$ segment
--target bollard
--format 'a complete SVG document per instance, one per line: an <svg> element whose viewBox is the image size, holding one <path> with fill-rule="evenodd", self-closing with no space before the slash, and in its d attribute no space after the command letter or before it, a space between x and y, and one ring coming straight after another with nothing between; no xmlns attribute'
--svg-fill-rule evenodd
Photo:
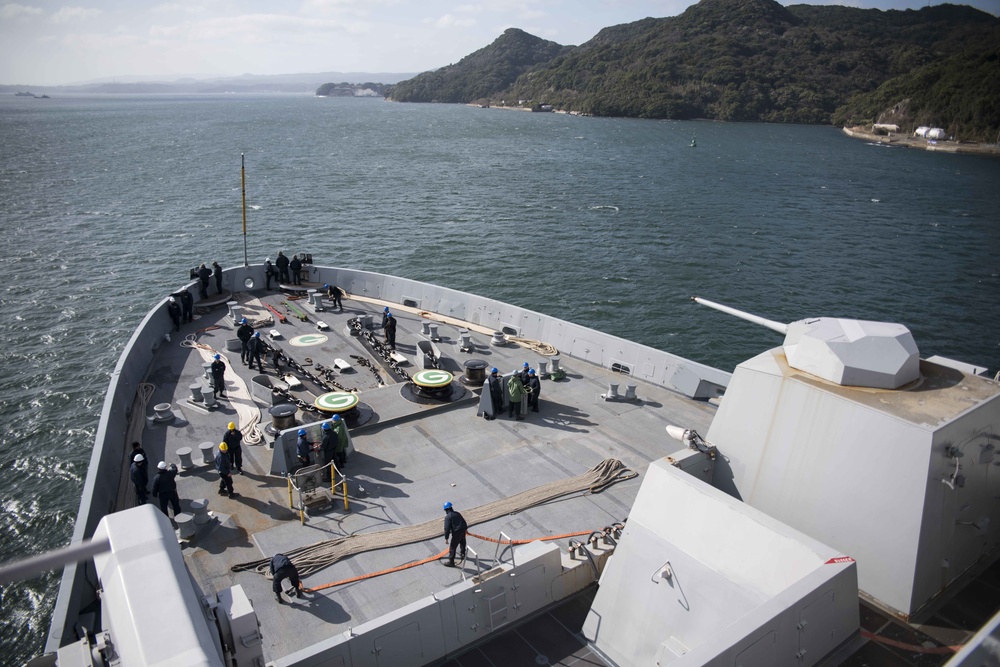
<svg viewBox="0 0 1000 667"><path fill-rule="evenodd" d="M211 389L207 389L203 388L202 393L204 404L207 408L213 408L218 404L213 391Z"/></svg>
<svg viewBox="0 0 1000 667"><path fill-rule="evenodd" d="M421 331L422 335L426 336L430 336L430 320L421 320Z"/></svg>
<svg viewBox="0 0 1000 667"><path fill-rule="evenodd" d="M207 362L202 364L203 368L203 376L208 382L209 387L213 387L211 368L212 362Z"/></svg>
<svg viewBox="0 0 1000 667"><path fill-rule="evenodd" d="M170 403L162 403L154 405L154 421L166 421L173 418L172 407Z"/></svg>
<svg viewBox="0 0 1000 667"><path fill-rule="evenodd" d="M194 516L194 523L198 525L203 525L211 521L211 517L208 513L209 500L202 498L200 499L191 500L191 510Z"/></svg>
<svg viewBox="0 0 1000 667"><path fill-rule="evenodd" d="M538 372L539 378L543 378L547 377L547 360L538 360Z"/></svg>
<svg viewBox="0 0 1000 667"><path fill-rule="evenodd" d="M619 383L609 383L608 393L603 397L607 400L617 399L619 396L618 391Z"/></svg>
<svg viewBox="0 0 1000 667"><path fill-rule="evenodd" d="M201 382L197 382L190 385L189 389L191 393L191 401L199 403L203 401L203 386Z"/></svg>
<svg viewBox="0 0 1000 667"><path fill-rule="evenodd" d="M188 513L179 513L174 518L178 528L178 535L180 539L191 539L195 534L196 528L193 515Z"/></svg>
<svg viewBox="0 0 1000 667"><path fill-rule="evenodd" d="M307 290L308 303L312 306L315 306L315 299L318 292L316 288L311 288Z"/></svg>
<svg viewBox="0 0 1000 667"><path fill-rule="evenodd" d="M203 464L214 464L214 456L215 442L203 442L198 445L202 455Z"/></svg>
<svg viewBox="0 0 1000 667"><path fill-rule="evenodd" d="M502 331L494 331L490 343L493 346L505 346L507 342L505 335Z"/></svg>
<svg viewBox="0 0 1000 667"><path fill-rule="evenodd" d="M429 336L432 341L436 341L439 340L438 327L437 323L431 323L429 326L430 333Z"/></svg>
<svg viewBox="0 0 1000 667"><path fill-rule="evenodd" d="M230 302L231 305L229 307L231 320L234 327L238 327L243 316L242 311L242 306L236 304L236 302Z"/></svg>
<svg viewBox="0 0 1000 667"><path fill-rule="evenodd" d="M238 301L229 301L226 303L228 310L228 314L231 319L235 322L239 321L235 316L234 312L234 308L240 308Z"/></svg>
<svg viewBox="0 0 1000 667"><path fill-rule="evenodd" d="M635 383L626 383L626 389L625 400L636 400L637 398L636 392L637 386Z"/></svg>
<svg viewBox="0 0 1000 667"><path fill-rule="evenodd" d="M319 312L325 311L325 305L324 296L318 292L314 297L314 309Z"/></svg>
<svg viewBox="0 0 1000 667"><path fill-rule="evenodd" d="M464 351L468 351L472 349L471 336L469 331L463 329L459 332L461 343L460 349Z"/></svg>
<svg viewBox="0 0 1000 667"><path fill-rule="evenodd" d="M182 447L175 451L180 461L180 467L185 470L194 467L191 456L193 450L189 447Z"/></svg>

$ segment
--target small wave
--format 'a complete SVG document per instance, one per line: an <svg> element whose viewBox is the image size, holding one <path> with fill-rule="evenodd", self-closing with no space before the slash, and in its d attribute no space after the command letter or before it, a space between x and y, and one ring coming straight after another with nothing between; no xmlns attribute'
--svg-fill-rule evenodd
<svg viewBox="0 0 1000 667"><path fill-rule="evenodd" d="M590 206L585 210L611 210L615 212L619 212L619 207L611 205L600 205L596 206Z"/></svg>

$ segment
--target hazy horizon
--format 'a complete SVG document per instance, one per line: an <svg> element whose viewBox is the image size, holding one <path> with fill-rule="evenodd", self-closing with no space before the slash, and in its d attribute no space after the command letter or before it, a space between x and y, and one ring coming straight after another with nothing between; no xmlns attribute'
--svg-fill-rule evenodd
<svg viewBox="0 0 1000 667"><path fill-rule="evenodd" d="M290 73L418 73L447 66L495 41L507 29L513 27L564 45L579 45L593 38L601 29L646 18L677 16L694 3L690 0L622 0L610 3L599 0L500 0L479 4L454 4L436 0L304 0L293 8L277 10L262 0L196 0L121 3L110 0L92 0L82 5L55 5L45 0L24 0L0 5L0 85L62 86L102 80L157 80L235 78L250 72L259 77ZM808 4L837 5L879 9L919 9L938 2L919 0L852 0L832 3L822 0ZM1000 0L975 0L963 4L1000 16Z"/></svg>

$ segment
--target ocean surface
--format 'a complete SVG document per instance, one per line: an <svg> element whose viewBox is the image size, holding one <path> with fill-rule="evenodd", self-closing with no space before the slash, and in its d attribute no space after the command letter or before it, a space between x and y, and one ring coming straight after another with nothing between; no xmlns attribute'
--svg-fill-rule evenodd
<svg viewBox="0 0 1000 667"><path fill-rule="evenodd" d="M316 262L390 273L491 296L727 369L782 340L773 332L691 303L695 294L783 322L821 315L897 321L911 327L923 356L939 354L992 368L1000 367L1000 163L998 159L873 146L823 127L585 118L446 105L393 104L380 100L281 95L169 96L69 96L46 99L0 97L0 416L0 563L64 545L70 538L108 377L128 337L154 303L187 281L189 269L205 261L238 266L244 259L240 188L240 154L246 154L248 211L247 255L253 264L277 253L311 252ZM5 587L0 594L0 663L18 665L42 650L60 573Z"/></svg>

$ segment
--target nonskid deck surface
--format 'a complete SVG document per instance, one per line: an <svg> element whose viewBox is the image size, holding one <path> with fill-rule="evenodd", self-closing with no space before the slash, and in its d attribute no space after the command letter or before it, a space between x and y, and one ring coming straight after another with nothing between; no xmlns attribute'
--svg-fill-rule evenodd
<svg viewBox="0 0 1000 667"><path fill-rule="evenodd" d="M373 410L373 419L350 432L356 452L343 471L348 478L349 512L340 502L312 510L304 526L290 506L286 479L269 473L272 455L269 436L262 444L244 445L244 475L234 475L235 499L218 495L218 476L212 465L200 463L199 442L220 443L229 421L241 422L252 411L260 415L262 428L271 416L251 399L247 388L254 375L225 344L236 335L225 308L216 306L186 326L161 348L146 380L155 387L148 406L169 401L176 416L171 423L146 426L142 444L153 461L178 462L177 449L191 446L195 466L177 477L182 509L187 512L193 499L207 499L215 519L181 546L188 566L205 595L240 583L253 601L262 626L265 657L271 661L382 615L439 590L511 556L509 549L469 537L470 556L461 568L450 569L435 563L327 589L278 606L271 591L271 581L253 572L232 573L231 566L336 537L385 530L443 518L442 503L452 501L459 512L545 484L581 474L607 458L618 458L641 476L615 485L601 493L570 496L471 528L473 534L496 537L502 532L516 540L599 529L627 518L647 464L680 448L664 433L667 423L707 431L715 407L638 381L638 401L605 402L608 381L624 383L630 378L563 356L564 380L542 382L540 410L517 422L504 415L490 422L477 415L481 387L464 388L465 396L447 405L418 405L404 399L390 373L380 367L383 388L369 369L357 365L351 355L375 359L359 338L348 334L348 319L370 313L378 326L383 304L344 299L344 312L314 313L301 302L291 302L308 315L308 322L293 317L262 328L262 336L277 328L281 349L306 368L332 367L335 357L351 361L354 371L335 374L336 383L358 390L361 403ZM339 562L304 580L309 589L435 556L447 547L440 539L366 553ZM535 367L542 356L522 346L491 347L488 336L473 333L474 352L460 353L459 327L441 323L438 329L444 368L459 378L468 359L481 359L507 373L526 362ZM203 376L203 350L177 342L185 337L222 354L227 364L227 398L210 412L189 403L190 386ZM421 340L421 315L388 303L399 322L396 349L411 360L404 368L412 375L417 340ZM264 303L284 313L282 293L260 291L235 295L253 314ZM317 333L317 318L329 325L326 342L300 347L289 344L293 337ZM316 396L306 388L292 394L311 404ZM323 417L299 412L296 418L307 421ZM274 368L265 362L266 373L275 379Z"/></svg>

